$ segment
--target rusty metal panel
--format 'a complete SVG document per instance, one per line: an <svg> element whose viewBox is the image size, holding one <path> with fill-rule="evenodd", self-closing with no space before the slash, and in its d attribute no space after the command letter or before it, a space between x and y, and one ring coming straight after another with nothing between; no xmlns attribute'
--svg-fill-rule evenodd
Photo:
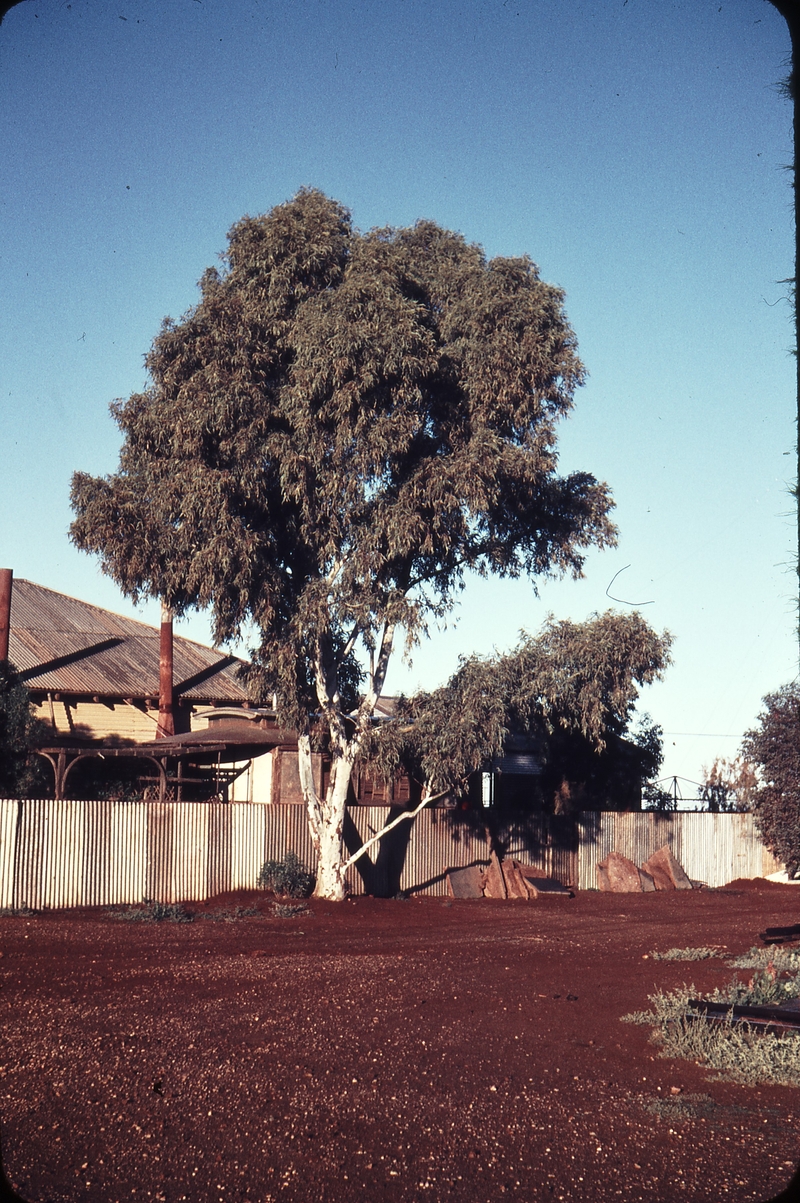
<svg viewBox="0 0 800 1203"><path fill-rule="evenodd" d="M398 893L415 893L447 896L446 869L486 863L490 854L484 829L474 832L455 823L451 812L442 810L421 811L415 819L403 822L366 853L347 871L346 884L353 893L392 896ZM387 807L355 807L349 811L345 834L345 843L350 855L401 811Z"/></svg>
<svg viewBox="0 0 800 1203"><path fill-rule="evenodd" d="M785 870L785 865L775 857L773 853L766 846L762 845L761 854L761 863L760 876L767 877L772 874ZM756 836L758 834L756 829Z"/></svg>
<svg viewBox="0 0 800 1203"><path fill-rule="evenodd" d="M764 873L765 854L751 814L725 813L721 814L678 812L663 814L652 812L603 812L595 815L585 812L577 817L579 831L578 888L596 888L596 864L612 851L618 851L640 865L662 846L668 845L691 879L704 882L711 887L718 887L738 878L760 876ZM775 864L774 859L767 852L767 865Z"/></svg>
<svg viewBox="0 0 800 1203"><path fill-rule="evenodd" d="M750 813L700 814L686 813L683 818L682 863L690 878L703 881L710 886L720 886L737 879L761 876L763 871L763 847L757 833L753 817Z"/></svg>

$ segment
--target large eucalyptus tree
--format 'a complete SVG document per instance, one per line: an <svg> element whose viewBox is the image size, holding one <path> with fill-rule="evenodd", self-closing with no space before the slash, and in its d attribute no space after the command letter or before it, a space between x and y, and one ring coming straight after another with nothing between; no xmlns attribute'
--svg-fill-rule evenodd
<svg viewBox="0 0 800 1203"><path fill-rule="evenodd" d="M468 570L514 577L580 571L587 546L613 543L609 490L585 472L557 475L556 423L567 414L583 374L560 290L544 283L529 258L487 260L480 248L428 221L407 229L355 230L344 207L312 189L262 216L242 218L230 232L223 270L209 269L201 279L201 301L178 322L165 321L147 358L150 387L111 408L124 436L118 472L102 479L76 473L72 489L74 543L100 557L103 568L127 594L157 596L179 613L190 607L211 608L219 642L235 636L250 621L258 632L253 683L278 695L284 716L299 728L301 778L318 858L317 894L343 898L342 828L348 783L371 722L399 630L412 643L450 609ZM329 781L321 796L312 775L312 742L323 729L333 761Z"/></svg>

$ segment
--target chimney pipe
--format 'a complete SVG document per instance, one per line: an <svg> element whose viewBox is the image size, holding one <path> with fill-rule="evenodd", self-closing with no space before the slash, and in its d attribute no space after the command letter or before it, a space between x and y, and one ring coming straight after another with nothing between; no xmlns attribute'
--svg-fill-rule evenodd
<svg viewBox="0 0 800 1203"><path fill-rule="evenodd" d="M9 660L9 644L11 621L11 606L13 579L13 569L0 569L0 664Z"/></svg>
<svg viewBox="0 0 800 1203"><path fill-rule="evenodd" d="M173 617L171 608L162 600L161 613L159 674L159 714L156 738L163 738L175 734L173 698Z"/></svg>

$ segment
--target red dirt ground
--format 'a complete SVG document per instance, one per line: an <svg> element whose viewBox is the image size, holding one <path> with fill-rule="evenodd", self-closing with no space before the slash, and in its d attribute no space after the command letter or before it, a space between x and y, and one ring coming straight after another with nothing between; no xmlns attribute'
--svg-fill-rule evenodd
<svg viewBox="0 0 800 1203"><path fill-rule="evenodd" d="M654 961L644 955L677 946L722 945L734 956L757 944L760 929L797 922L800 896L792 887L737 882L726 890L651 895L582 894L527 903L359 899L338 905L310 901L308 914L278 919L265 895L236 895L188 907L199 914L193 923L129 923L97 911L0 918L0 1003L2 1014L0 1105L6 1174L29 1203L142 1201L174 1203L269 1203L273 1201L538 1200L683 1200L691 1203L770 1199L785 1187L800 1154L800 1090L722 1082L696 1064L660 1059L645 1027L619 1022L624 1013L647 1007L647 994L692 980L701 993L734 975L719 959L690 963ZM229 922L201 920L202 913L257 904L262 915Z"/></svg>

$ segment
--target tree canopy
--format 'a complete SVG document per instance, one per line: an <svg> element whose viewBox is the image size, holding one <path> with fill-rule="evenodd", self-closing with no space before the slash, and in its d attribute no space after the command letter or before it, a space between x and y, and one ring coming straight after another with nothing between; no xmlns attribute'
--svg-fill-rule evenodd
<svg viewBox="0 0 800 1203"><path fill-rule="evenodd" d="M412 643L452 606L468 570L505 576L580 573L586 548L614 542L609 491L586 472L557 473L556 425L569 411L584 374L559 289L545 283L528 257L486 259L480 248L426 220L406 229L355 230L346 209L316 190L306 190L261 217L244 217L229 233L223 269L204 272L200 302L178 322L166 320L147 357L150 387L111 408L124 437L118 472L108 477L74 474L72 539L94 554L127 595L157 595L178 614L193 606L210 608L218 641L235 637L249 621L256 627L252 687L278 694L283 714L301 730L301 769L313 838L326 866L339 846L347 782L384 679L398 627ZM333 758L330 798L316 798L305 741L315 711L328 731ZM340 890L326 867L323 893Z"/></svg>
<svg viewBox="0 0 800 1203"><path fill-rule="evenodd" d="M33 749L43 741L44 725L35 717L27 689L20 680L14 666L8 661L0 661L0 797L13 798L26 797L44 790L44 774L42 762L33 753Z"/></svg>
<svg viewBox="0 0 800 1203"><path fill-rule="evenodd" d="M550 618L538 635L524 634L519 645L508 654L464 659L451 679L441 689L398 700L396 719L376 729L367 753L376 768L388 777L402 770L421 782L429 793L464 791L468 776L502 754L509 735L534 736L544 764L534 804L555 811L569 809L570 784L589 796L589 803L612 797L624 776L654 777L661 763L660 730L646 721L636 730L630 730L640 687L661 678L670 661L671 635L655 632L638 612L625 615L608 612L581 623Z"/></svg>
<svg viewBox="0 0 800 1203"><path fill-rule="evenodd" d="M747 733L742 745L743 757L757 766L759 781L756 788L753 807L757 825L766 844L774 854L785 863L790 877L800 875L800 688L795 682L766 697L757 727Z"/></svg>

